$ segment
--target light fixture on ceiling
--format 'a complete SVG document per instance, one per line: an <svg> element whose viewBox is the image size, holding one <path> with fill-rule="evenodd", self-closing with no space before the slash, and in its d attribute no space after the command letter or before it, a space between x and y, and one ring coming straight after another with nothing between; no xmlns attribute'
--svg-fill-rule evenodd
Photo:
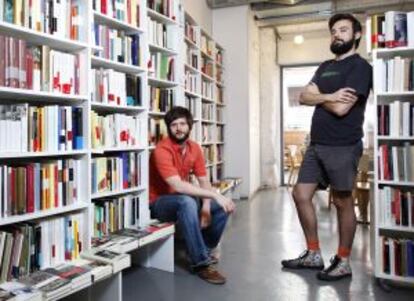
<svg viewBox="0 0 414 301"><path fill-rule="evenodd" d="M295 35L294 38L294 43L298 45L302 44L304 42L304 38L303 35Z"/></svg>

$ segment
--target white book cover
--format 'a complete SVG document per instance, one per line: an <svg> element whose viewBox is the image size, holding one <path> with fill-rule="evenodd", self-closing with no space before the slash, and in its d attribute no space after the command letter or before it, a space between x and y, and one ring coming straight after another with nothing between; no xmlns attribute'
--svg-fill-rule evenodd
<svg viewBox="0 0 414 301"><path fill-rule="evenodd" d="M413 215L413 196L411 192L409 190L407 193L407 199L408 217L408 227L412 227L414 226Z"/></svg>
<svg viewBox="0 0 414 301"><path fill-rule="evenodd" d="M67 106L66 109L66 150L71 151L72 151L73 135L72 113L72 108L69 106Z"/></svg>
<svg viewBox="0 0 414 301"><path fill-rule="evenodd" d="M407 33L408 43L408 47L413 48L414 46L414 11L412 11L407 13Z"/></svg>
<svg viewBox="0 0 414 301"><path fill-rule="evenodd" d="M3 196L3 184L4 186L3 179L3 171L5 167L0 165L0 217L3 217L3 201L4 203ZM0 254L0 264L2 258L1 253ZM0 247L0 252L1 252L1 245Z"/></svg>
<svg viewBox="0 0 414 301"><path fill-rule="evenodd" d="M393 181L400 181L399 176L398 158L398 147L394 146L392 146L392 159L393 177Z"/></svg>
<svg viewBox="0 0 414 301"><path fill-rule="evenodd" d="M403 123L402 134L404 137L408 137L410 134L410 103L408 102L403 102L403 111L402 109L403 114L402 123Z"/></svg>

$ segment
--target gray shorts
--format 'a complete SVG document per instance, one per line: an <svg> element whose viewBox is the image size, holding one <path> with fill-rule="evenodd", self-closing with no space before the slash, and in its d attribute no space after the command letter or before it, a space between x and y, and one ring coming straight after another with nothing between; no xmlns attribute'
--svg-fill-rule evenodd
<svg viewBox="0 0 414 301"><path fill-rule="evenodd" d="M353 145L345 146L335 146L315 144L310 145L307 149L299 172L297 183L317 183L319 187L324 189L331 185L332 188L337 191L352 191L353 189L359 161L363 150L362 141L361 141Z"/></svg>

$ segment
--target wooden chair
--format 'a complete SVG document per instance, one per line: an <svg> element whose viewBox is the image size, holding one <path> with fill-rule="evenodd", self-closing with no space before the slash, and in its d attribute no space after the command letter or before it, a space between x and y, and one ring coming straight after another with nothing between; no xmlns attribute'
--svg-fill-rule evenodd
<svg viewBox="0 0 414 301"><path fill-rule="evenodd" d="M299 171L303 157L300 150L299 151L298 146L287 146L285 150L286 165L288 168L289 175L287 183L288 187L293 187Z"/></svg>

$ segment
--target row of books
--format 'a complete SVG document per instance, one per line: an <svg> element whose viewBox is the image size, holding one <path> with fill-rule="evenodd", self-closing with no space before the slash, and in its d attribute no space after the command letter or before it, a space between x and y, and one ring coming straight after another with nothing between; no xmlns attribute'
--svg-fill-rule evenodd
<svg viewBox="0 0 414 301"><path fill-rule="evenodd" d="M190 138L194 141L199 142L197 141L201 141L201 135L200 131L198 131L196 127L193 127L193 129L190 134Z"/></svg>
<svg viewBox="0 0 414 301"><path fill-rule="evenodd" d="M172 38L173 38L172 33L171 27L167 26L164 24L150 18L148 18L147 28L147 32L148 42L155 45L166 48L173 49L174 45Z"/></svg>
<svg viewBox="0 0 414 301"><path fill-rule="evenodd" d="M168 111L175 105L176 101L176 95L174 89L159 88L157 87L150 86L149 88L150 102L149 107L150 111L157 112L166 112Z"/></svg>
<svg viewBox="0 0 414 301"><path fill-rule="evenodd" d="M138 227L140 208L140 197L137 195L127 195L118 198L108 199L102 199L93 203L94 219L93 223L94 227L94 231L93 236L96 237L101 238L121 229L134 227Z"/></svg>
<svg viewBox="0 0 414 301"><path fill-rule="evenodd" d="M79 192L81 171L80 160L66 159L65 160L47 161L39 163L33 163L14 165L4 165L0 166L0 217L4 218L10 216L36 212L53 208L56 208L75 203L80 201L80 190Z"/></svg>
<svg viewBox="0 0 414 301"><path fill-rule="evenodd" d="M113 18L120 21L124 22L136 27L140 27L140 12L141 10L140 5L141 5L139 0L115 0L117 1L109 0L93 0L92 5L94 10L100 13Z"/></svg>
<svg viewBox="0 0 414 301"><path fill-rule="evenodd" d="M219 122L224 122L224 111L222 107L216 107L216 121Z"/></svg>
<svg viewBox="0 0 414 301"><path fill-rule="evenodd" d="M168 136L167 129L164 120L159 118L149 118L148 121L148 145L151 146L155 146L159 141Z"/></svg>
<svg viewBox="0 0 414 301"><path fill-rule="evenodd" d="M116 62L137 66L142 66L142 56L140 44L140 38L139 34L127 35L124 31L111 28L105 25L94 24L94 38L95 46L101 47L102 50L96 50L97 56Z"/></svg>
<svg viewBox="0 0 414 301"><path fill-rule="evenodd" d="M12 87L13 88L32 89L38 91L42 91L69 94L79 94L79 87L80 83L79 74L79 56L75 54L66 53L54 50L47 46L31 46L27 45L26 41L18 38L0 35L0 86Z"/></svg>
<svg viewBox="0 0 414 301"><path fill-rule="evenodd" d="M136 116L130 116L118 113L101 116L92 110L90 119L91 121L91 130L92 148L96 150L103 148L138 146L143 143L140 140L144 132L142 119Z"/></svg>
<svg viewBox="0 0 414 301"><path fill-rule="evenodd" d="M50 267L66 261L79 258L84 246L86 246L86 242L83 234L84 228L83 214L73 214L62 217L59 217L34 223L12 225L0 232L0 255L2 253L0 282L8 281L19 278L37 270Z"/></svg>
<svg viewBox="0 0 414 301"><path fill-rule="evenodd" d="M83 35L80 28L81 24L81 18L80 13L82 9L82 3L78 0L41 0L37 1L19 0L17 1L1 1L3 5L0 5L0 21L3 21L28 28L36 31L51 34L58 37L71 39L74 40L83 40Z"/></svg>
<svg viewBox="0 0 414 301"><path fill-rule="evenodd" d="M199 113L198 112L200 104L200 102L195 98L188 95L185 95L185 107L188 108L192 115L194 119L200 118L198 117Z"/></svg>
<svg viewBox="0 0 414 301"><path fill-rule="evenodd" d="M402 58L397 56L392 59L386 60L380 59L376 60L375 64L376 74L379 75L376 81L376 87L379 92L389 92L414 91L414 60L411 58Z"/></svg>
<svg viewBox="0 0 414 301"><path fill-rule="evenodd" d="M185 74L184 85L185 89L191 92L196 93L197 93L198 83L198 75L193 73L189 71L186 71Z"/></svg>
<svg viewBox="0 0 414 301"><path fill-rule="evenodd" d="M414 241L407 239L398 239L386 237L382 237L382 269L383 273L388 274L395 276L414 277Z"/></svg>
<svg viewBox="0 0 414 301"><path fill-rule="evenodd" d="M216 81L221 83L223 80L223 71L221 67L220 66L216 66Z"/></svg>
<svg viewBox="0 0 414 301"><path fill-rule="evenodd" d="M176 0L148 0L147 3L147 7L174 20L176 20L179 12L178 6L180 1Z"/></svg>
<svg viewBox="0 0 414 301"><path fill-rule="evenodd" d="M368 49L384 48L385 47L390 48L407 46L412 47L414 46L414 12L389 11L384 14L377 14L373 15L367 19L367 25L366 23L367 33Z"/></svg>
<svg viewBox="0 0 414 301"><path fill-rule="evenodd" d="M204 35L202 33L200 41L201 44L200 47L201 51L202 51L207 54L211 56L213 56L214 51L215 49L215 45L214 41L210 39Z"/></svg>
<svg viewBox="0 0 414 301"><path fill-rule="evenodd" d="M405 181L414 182L414 146L409 144L407 141L403 145L399 146L384 144L379 145L378 157L379 179L382 180L401 181Z"/></svg>
<svg viewBox="0 0 414 301"><path fill-rule="evenodd" d="M82 114L82 107L57 106L57 105L41 107L24 104L17 104L15 105L0 105L0 152L50 152L82 149L84 145Z"/></svg>
<svg viewBox="0 0 414 301"><path fill-rule="evenodd" d="M112 69L105 69L101 68L99 69L92 69L92 97L91 95L92 102L122 106L138 106L142 105L142 99L141 95L142 85L142 81L141 77L120 72L115 71Z"/></svg>
<svg viewBox="0 0 414 301"><path fill-rule="evenodd" d="M217 154L215 145L210 145L208 146L202 146L204 157L206 165L208 165L212 164L217 161L217 159L216 154Z"/></svg>
<svg viewBox="0 0 414 301"><path fill-rule="evenodd" d="M185 37L186 37L195 44L199 44L197 42L199 41L200 37L200 31L198 30L198 26L194 25L193 25L187 21L185 21L184 31Z"/></svg>
<svg viewBox="0 0 414 301"><path fill-rule="evenodd" d="M409 102L404 102L397 100L387 104L378 105L377 109L378 135L393 136L399 136L408 137L414 135L414 105Z"/></svg>
<svg viewBox="0 0 414 301"><path fill-rule="evenodd" d="M380 220L383 225L388 226L405 226L414 229L414 194L410 191L406 191L399 189L386 186L379 189L379 198L381 206L380 215Z"/></svg>
<svg viewBox="0 0 414 301"><path fill-rule="evenodd" d="M217 136L217 142L223 142L224 140L224 127L222 125L218 125L217 128L216 132Z"/></svg>
<svg viewBox="0 0 414 301"><path fill-rule="evenodd" d="M149 62L148 63L148 76L163 80L174 81L175 77L174 76L174 64L175 60L174 57L169 56L160 52L151 53Z"/></svg>
<svg viewBox="0 0 414 301"><path fill-rule="evenodd" d="M201 91L202 96L206 98L212 99L214 95L214 83L208 81L202 80Z"/></svg>
<svg viewBox="0 0 414 301"><path fill-rule="evenodd" d="M92 158L92 178L91 182L92 186L92 194L101 193L114 191L118 191L141 186L142 182L142 153L134 152L120 152L117 156L99 157Z"/></svg>
<svg viewBox="0 0 414 301"><path fill-rule="evenodd" d="M217 49L216 54L216 63L218 63L220 65L224 64L223 63L223 54L221 49Z"/></svg>
<svg viewBox="0 0 414 301"><path fill-rule="evenodd" d="M201 64L201 71L205 74L211 77L213 77L213 75L214 65L212 61L207 59L204 57L202 57Z"/></svg>
<svg viewBox="0 0 414 301"><path fill-rule="evenodd" d="M224 104L223 91L223 89L221 87L217 86L216 89L216 97L215 99L218 104Z"/></svg>
<svg viewBox="0 0 414 301"><path fill-rule="evenodd" d="M198 61L199 57L198 52L196 49L190 47L186 44L184 44L185 62L189 65L196 69L198 69Z"/></svg>
<svg viewBox="0 0 414 301"><path fill-rule="evenodd" d="M215 108L214 104L208 103L202 103L202 115L201 115L203 120L214 120L214 108Z"/></svg>
<svg viewBox="0 0 414 301"><path fill-rule="evenodd" d="M213 125L209 124L202 124L202 141L203 143L212 142L213 140L213 134L214 130Z"/></svg>

